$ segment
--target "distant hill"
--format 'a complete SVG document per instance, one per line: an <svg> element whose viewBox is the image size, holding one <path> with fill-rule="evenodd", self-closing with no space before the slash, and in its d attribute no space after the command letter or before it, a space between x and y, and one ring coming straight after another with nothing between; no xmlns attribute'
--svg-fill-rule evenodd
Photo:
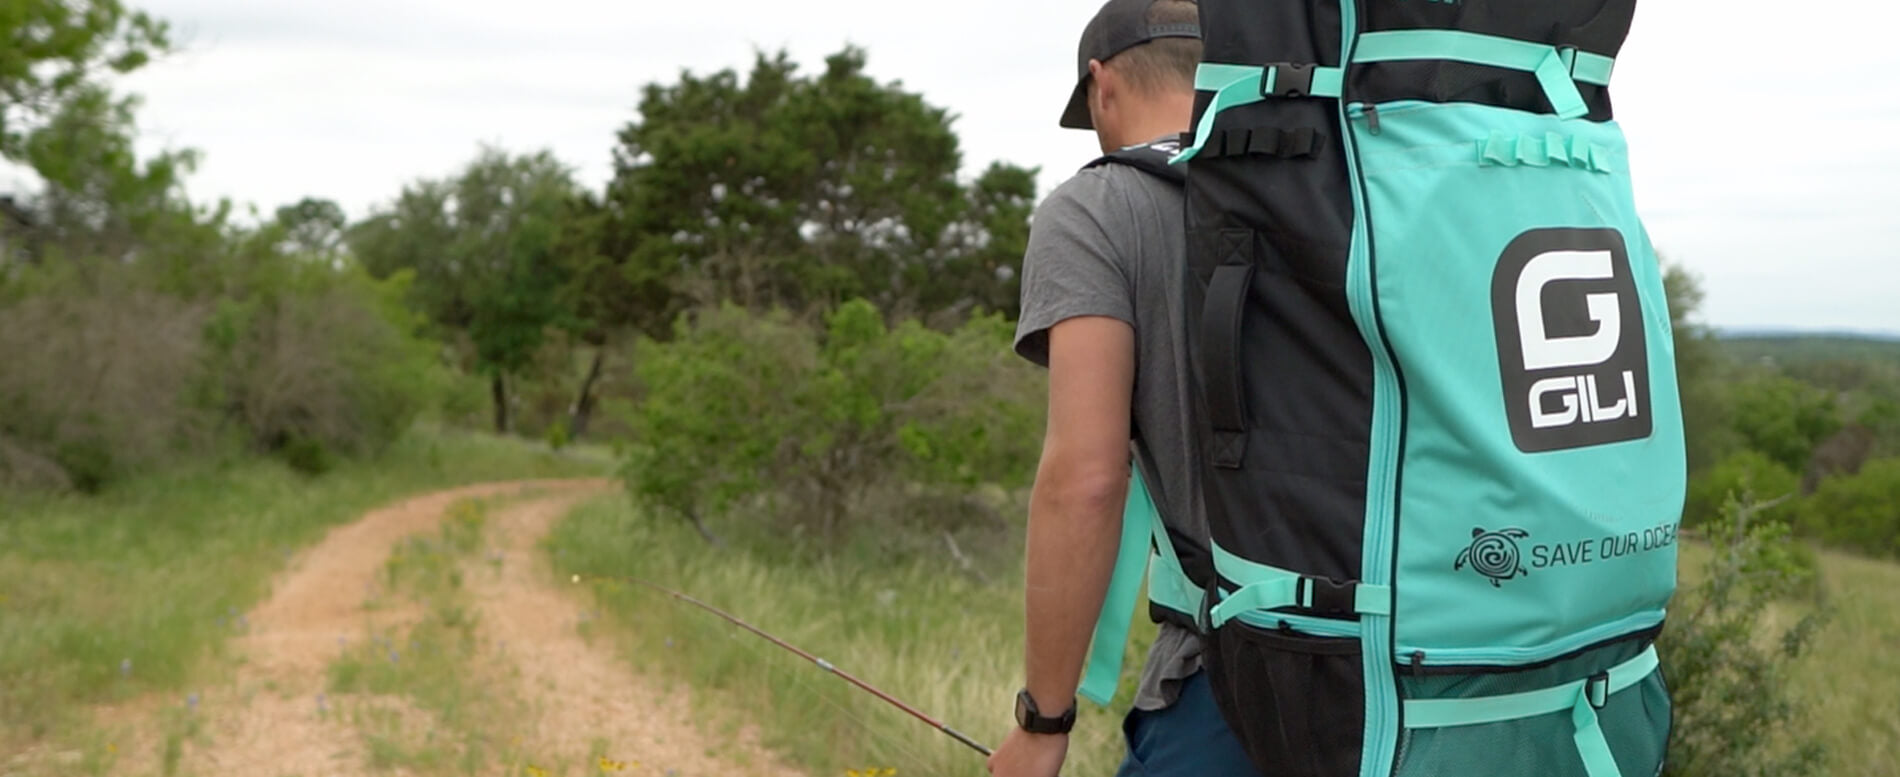
<svg viewBox="0 0 1900 777"><path fill-rule="evenodd" d="M1770 361L1776 364L1790 366L1826 361L1872 361L1900 366L1900 336L1875 334L1731 331L1719 334L1717 340L1722 351L1733 358L1746 362Z"/></svg>

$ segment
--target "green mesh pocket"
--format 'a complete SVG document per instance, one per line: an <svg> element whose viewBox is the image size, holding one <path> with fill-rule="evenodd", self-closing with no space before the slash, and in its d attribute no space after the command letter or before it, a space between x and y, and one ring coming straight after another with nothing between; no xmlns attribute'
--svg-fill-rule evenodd
<svg viewBox="0 0 1900 777"><path fill-rule="evenodd" d="M1508 721L1431 729L1405 729L1400 744L1396 777L1455 775L1462 777L1589 777L1575 741L1571 711L1566 710ZM1653 777L1661 772L1672 719L1670 699L1660 670L1609 697L1596 715L1621 777ZM1533 669L1507 673L1412 676L1400 678L1401 693L1408 699L1472 698L1539 690L1586 678L1632 657L1646 645L1633 642L1601 648L1593 653Z"/></svg>

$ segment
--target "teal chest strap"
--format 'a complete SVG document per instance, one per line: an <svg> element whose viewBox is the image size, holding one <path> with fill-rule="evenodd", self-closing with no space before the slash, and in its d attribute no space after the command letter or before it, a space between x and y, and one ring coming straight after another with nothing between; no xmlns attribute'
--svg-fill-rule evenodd
<svg viewBox="0 0 1900 777"><path fill-rule="evenodd" d="M1161 521L1151 494L1147 489L1138 469L1132 469L1117 559L1095 630L1079 695L1105 707L1112 702L1118 683L1127 640L1144 574L1148 576L1148 596L1153 603L1191 616L1198 611L1199 592L1183 571Z"/></svg>

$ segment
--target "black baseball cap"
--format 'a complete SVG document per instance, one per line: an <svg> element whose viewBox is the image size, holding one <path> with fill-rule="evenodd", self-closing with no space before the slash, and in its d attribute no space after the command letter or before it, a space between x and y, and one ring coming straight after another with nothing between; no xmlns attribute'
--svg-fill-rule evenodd
<svg viewBox="0 0 1900 777"><path fill-rule="evenodd" d="M1197 24L1186 23L1151 25L1147 20L1153 0L1107 0L1083 31L1078 51L1078 79L1061 119L1060 127L1079 129L1094 129L1087 103L1088 64L1090 60L1106 61L1125 50L1158 38L1178 37L1199 39L1201 35Z"/></svg>

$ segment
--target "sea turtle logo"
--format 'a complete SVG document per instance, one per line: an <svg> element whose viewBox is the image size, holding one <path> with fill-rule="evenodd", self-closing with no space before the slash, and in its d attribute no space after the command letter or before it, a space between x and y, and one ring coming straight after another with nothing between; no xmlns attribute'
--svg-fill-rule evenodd
<svg viewBox="0 0 1900 777"><path fill-rule="evenodd" d="M1453 570L1460 570L1468 563L1480 574L1488 578L1494 587L1499 587L1501 581L1528 574L1521 564L1520 550L1517 541L1529 537L1528 532L1519 528L1509 528L1487 532L1481 527L1475 527L1472 531L1473 542L1457 557Z"/></svg>

